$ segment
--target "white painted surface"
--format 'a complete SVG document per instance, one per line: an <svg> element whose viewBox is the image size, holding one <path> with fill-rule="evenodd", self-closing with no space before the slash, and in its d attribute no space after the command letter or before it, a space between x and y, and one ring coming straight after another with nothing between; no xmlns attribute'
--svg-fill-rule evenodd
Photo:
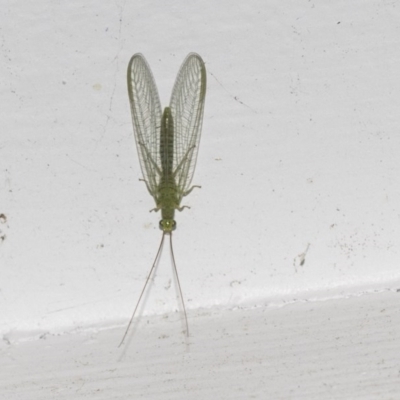
<svg viewBox="0 0 400 400"><path fill-rule="evenodd" d="M3 398L15 400L80 399L206 399L210 398L233 399L275 399L279 400L304 399L358 399L362 400L397 399L400 387L398 353L400 315L398 305L400 293L382 291L382 293L322 302L299 302L280 308L262 308L221 312L216 308L193 313L190 318L192 335L187 342L180 331L179 317L175 313L166 318L154 316L143 319L128 346L121 350L116 347L122 334L122 328L88 332L76 332L60 336L46 335L39 341L0 345L0 392Z"/></svg>
<svg viewBox="0 0 400 400"><path fill-rule="evenodd" d="M154 205L143 184L133 138L124 73L131 54L142 51L154 71L163 104L167 103L178 68L188 52L196 51L205 59L208 72L208 90L202 140L194 182L203 186L186 199L191 208L177 215L178 229L174 235L175 252L187 306L192 311L214 307L211 314L239 306L277 306L289 302L344 298L362 293L396 289L400 286L399 252L400 157L399 112L400 9L396 1L311 1L183 2L53 2L43 0L32 3L5 0L0 15L1 82L0 189L0 213L7 217L0 224L0 332L6 338L36 338L44 334L71 333L70 339L80 341L72 333L78 328L123 326L128 319L154 257L162 233L158 230L159 215L148 212ZM162 314L178 309L168 252L164 251L157 277L140 312L144 315Z"/></svg>

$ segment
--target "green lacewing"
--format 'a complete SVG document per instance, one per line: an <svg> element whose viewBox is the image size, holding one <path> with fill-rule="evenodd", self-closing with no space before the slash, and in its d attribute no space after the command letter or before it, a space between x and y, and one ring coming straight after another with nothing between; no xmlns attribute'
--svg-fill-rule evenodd
<svg viewBox="0 0 400 400"><path fill-rule="evenodd" d="M176 223L174 219L175 210L181 211L189 206L181 206L182 198L190 193L196 186L191 184L195 168L198 151L202 125L206 90L206 72L205 65L201 57L195 53L190 53L185 59L179 71L173 88L169 106L162 110L158 92L153 75L147 62L141 53L133 55L128 65L127 76L128 91L136 144L138 154L144 182L156 205L151 211L161 211L161 218L159 226L163 233L157 253L121 342L120 347L124 342L141 300L161 253L165 235L170 235L170 248L174 270L184 311L186 326L186 334L189 335L187 316L172 245L172 233L176 228Z"/></svg>

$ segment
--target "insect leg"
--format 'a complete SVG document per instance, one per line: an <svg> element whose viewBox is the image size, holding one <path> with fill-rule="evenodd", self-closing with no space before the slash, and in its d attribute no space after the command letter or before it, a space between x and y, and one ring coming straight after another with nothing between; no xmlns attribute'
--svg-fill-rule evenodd
<svg viewBox="0 0 400 400"><path fill-rule="evenodd" d="M192 192L193 189L196 188L200 188L202 187L198 185L194 185L186 191L182 193L182 196L185 196Z"/></svg>
<svg viewBox="0 0 400 400"><path fill-rule="evenodd" d="M183 206L181 207L177 207L175 208L179 211L181 211L186 208L190 209L190 207L188 206Z"/></svg>

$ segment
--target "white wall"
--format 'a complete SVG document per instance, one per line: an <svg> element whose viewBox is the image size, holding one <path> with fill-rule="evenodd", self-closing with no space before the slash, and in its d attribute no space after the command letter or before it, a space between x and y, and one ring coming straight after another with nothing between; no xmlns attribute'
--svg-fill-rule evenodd
<svg viewBox="0 0 400 400"><path fill-rule="evenodd" d="M134 142L126 86L126 66L133 52L143 52L153 69L163 104L167 104L178 68L188 52L197 51L205 60L208 73L208 89L202 139L194 182L203 188L192 192L185 202L191 209L178 214L174 247L187 307L229 307L353 295L365 291L395 289L400 286L399 251L400 158L399 109L400 11L397 2L369 1L303 1L191 2L177 1L55 2L44 0L35 2L5 1L0 16L1 63L0 210L8 220L0 224L2 240L0 247L0 333L72 330L75 326L110 325L124 322L130 314L155 255L161 235L158 226L160 216L147 211L155 206L143 184ZM142 312L162 313L179 307L170 281L172 274L166 246L158 274ZM300 266L300 256L308 248L304 265Z"/></svg>

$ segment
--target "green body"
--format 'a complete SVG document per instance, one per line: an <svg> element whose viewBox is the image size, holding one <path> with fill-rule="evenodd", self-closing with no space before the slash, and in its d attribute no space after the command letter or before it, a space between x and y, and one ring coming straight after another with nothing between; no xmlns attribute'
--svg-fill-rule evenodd
<svg viewBox="0 0 400 400"><path fill-rule="evenodd" d="M174 150L174 127L170 107L165 107L161 123L160 140L161 174L160 182L158 188L158 194L156 200L158 209L161 209L162 219L160 222L160 228L165 232L170 232L176 228L176 224L174 217L175 209L179 208L179 201L178 188L176 184L173 168Z"/></svg>
<svg viewBox="0 0 400 400"><path fill-rule="evenodd" d="M175 210L182 211L186 206L180 206L182 198L190 193L195 186L190 186L195 167L201 130L206 90L206 72L204 62L198 54L190 53L184 61L179 71L173 88L169 107L165 108L163 114L156 85L148 63L142 55L138 53L132 56L128 66L127 79L129 97L136 144L144 181L149 192L155 200L156 206L152 211L157 211L161 210L162 218L159 225L163 233L160 245L155 259L130 320L120 345L124 342L147 285L159 259L165 235L169 233L171 254L180 294L186 323L186 332L189 336L189 330L186 311L172 247L172 231L177 227L174 218Z"/></svg>
<svg viewBox="0 0 400 400"><path fill-rule="evenodd" d="M156 206L153 210L157 211L161 210L162 218L160 222L160 229L167 234L176 228L176 223L174 219L175 210L181 211L185 207L180 205L183 197L190 193L195 186L190 186L195 167L201 131L206 89L206 72L203 60L196 53L191 53L185 59L178 74L173 88L169 106L162 110L157 88L149 66L141 54L135 54L131 59L128 66L127 82L136 142L143 177L149 192L155 200Z"/></svg>

